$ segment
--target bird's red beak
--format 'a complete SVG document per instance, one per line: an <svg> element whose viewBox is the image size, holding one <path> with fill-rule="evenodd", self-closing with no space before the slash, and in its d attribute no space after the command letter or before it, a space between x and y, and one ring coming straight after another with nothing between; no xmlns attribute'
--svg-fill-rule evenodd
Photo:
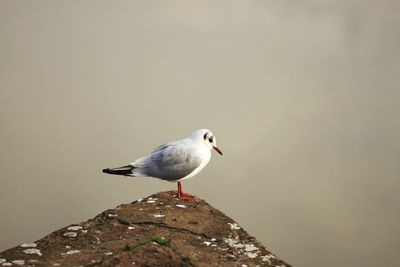
<svg viewBox="0 0 400 267"><path fill-rule="evenodd" d="M222 156L223 154L219 148L214 146L213 145L213 149L217 152Z"/></svg>

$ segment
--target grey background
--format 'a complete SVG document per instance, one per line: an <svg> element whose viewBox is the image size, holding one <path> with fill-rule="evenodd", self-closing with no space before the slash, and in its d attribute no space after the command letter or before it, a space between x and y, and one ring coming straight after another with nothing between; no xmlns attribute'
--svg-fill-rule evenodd
<svg viewBox="0 0 400 267"><path fill-rule="evenodd" d="M175 189L175 184L148 178L126 178L101 174L101 168L127 163L146 154L159 144L184 137L200 127L212 129L225 156L215 154L207 168L195 178L183 183L184 190L199 196L232 217L276 254L295 266L395 266L400 245L400 164L399 73L400 21L398 1L289 1L285 0L263 1L2 1L0 7L0 250L41 238L46 234L61 227L88 219L102 211L159 191Z"/></svg>

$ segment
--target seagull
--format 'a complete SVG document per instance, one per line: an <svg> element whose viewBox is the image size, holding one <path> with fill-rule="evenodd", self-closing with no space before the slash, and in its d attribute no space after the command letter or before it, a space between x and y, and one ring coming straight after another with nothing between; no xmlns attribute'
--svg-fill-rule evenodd
<svg viewBox="0 0 400 267"><path fill-rule="evenodd" d="M211 157L211 150L216 150L220 155L224 155L217 146L215 137L211 131L207 129L199 129L186 138L181 140L164 144L156 148L151 154L138 159L128 165L114 168L109 168L103 169L104 173L116 175L130 176L134 177L139 176L152 177L172 182L177 182L178 190L178 199L185 200L192 198L190 194L182 192L181 181L191 178L200 172L208 163Z"/></svg>

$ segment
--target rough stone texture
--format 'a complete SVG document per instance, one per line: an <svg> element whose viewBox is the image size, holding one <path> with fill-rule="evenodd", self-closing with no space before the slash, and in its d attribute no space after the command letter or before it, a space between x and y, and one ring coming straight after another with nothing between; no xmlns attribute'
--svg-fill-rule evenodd
<svg viewBox="0 0 400 267"><path fill-rule="evenodd" d="M245 231L233 220L197 197L187 201L177 200L175 190L156 194L144 199L140 199L130 204L123 204L114 209L107 210L89 221L78 224L68 226L52 233L42 239L30 244L23 244L0 253L0 266L16 266L20 265L31 266L259 266L291 266L272 254L259 242Z"/></svg>

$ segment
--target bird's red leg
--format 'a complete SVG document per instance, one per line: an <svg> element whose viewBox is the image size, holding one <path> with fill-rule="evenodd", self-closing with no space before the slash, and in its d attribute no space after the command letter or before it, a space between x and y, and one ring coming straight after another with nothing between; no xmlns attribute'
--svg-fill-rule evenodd
<svg viewBox="0 0 400 267"><path fill-rule="evenodd" d="M178 182L178 198L182 200L187 200L191 198L193 197L190 194L182 192L182 187L180 182Z"/></svg>

